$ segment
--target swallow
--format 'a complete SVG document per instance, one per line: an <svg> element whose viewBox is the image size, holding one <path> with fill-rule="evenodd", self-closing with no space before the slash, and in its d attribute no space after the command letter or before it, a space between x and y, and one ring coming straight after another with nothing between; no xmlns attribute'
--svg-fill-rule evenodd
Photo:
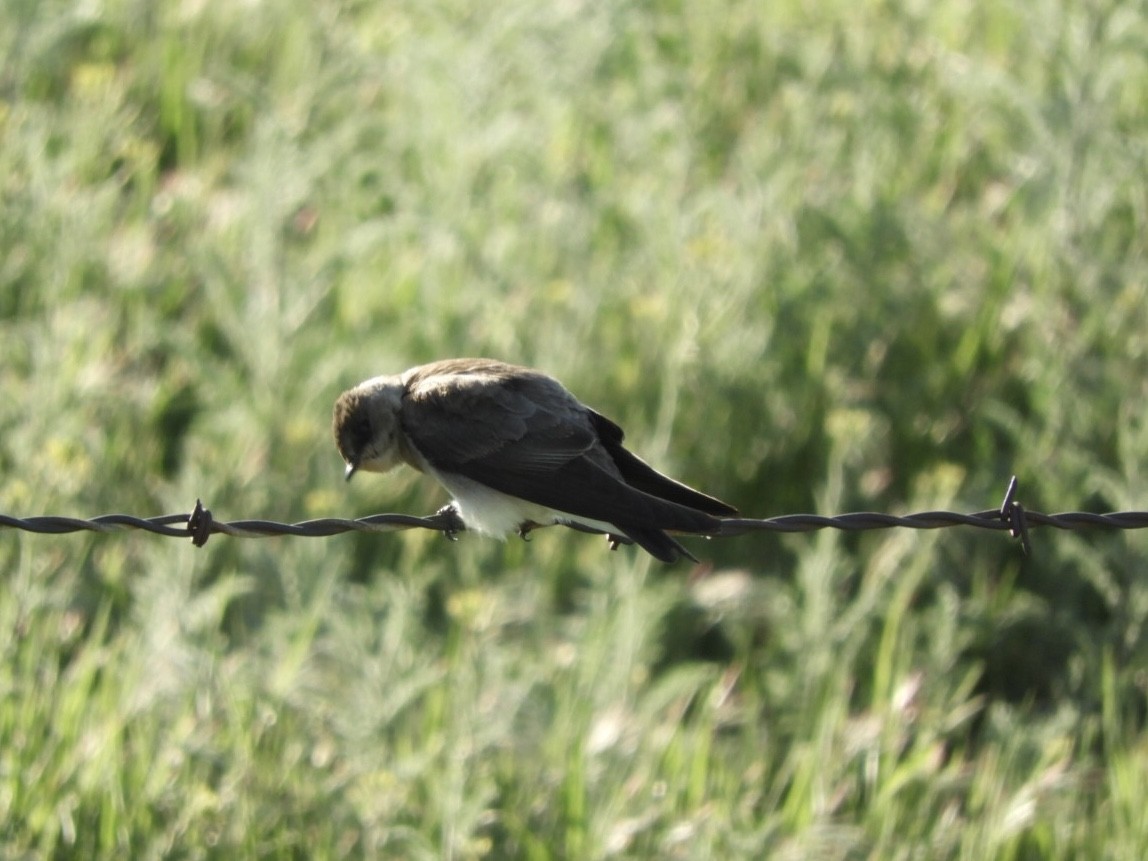
<svg viewBox="0 0 1148 861"><path fill-rule="evenodd" d="M403 463L436 479L454 498L449 507L468 529L501 538L513 532L525 538L533 528L556 525L606 534L613 545L633 542L664 563L696 558L668 533L715 534L723 517L737 516L737 509L658 472L623 446L624 432L616 423L583 404L554 378L539 371L490 359L449 359L418 366L397 375L374 377L341 394L333 409L333 433L349 479L359 471L385 473Z"/></svg>

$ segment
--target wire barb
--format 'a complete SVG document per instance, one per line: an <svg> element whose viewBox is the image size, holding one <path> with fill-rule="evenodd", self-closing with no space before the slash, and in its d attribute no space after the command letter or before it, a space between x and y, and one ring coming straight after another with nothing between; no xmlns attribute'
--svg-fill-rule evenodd
<svg viewBox="0 0 1148 861"><path fill-rule="evenodd" d="M201 547L205 545L210 535L213 522L210 510L203 506L202 501L197 498L195 507L188 519L187 528L194 546Z"/></svg>
<svg viewBox="0 0 1148 861"><path fill-rule="evenodd" d="M1018 481L1015 475L1010 479L1000 511L1000 516L1009 526L1010 536L1020 539L1023 554L1029 555L1031 551L1031 546L1025 509L1015 498L1018 490Z"/></svg>

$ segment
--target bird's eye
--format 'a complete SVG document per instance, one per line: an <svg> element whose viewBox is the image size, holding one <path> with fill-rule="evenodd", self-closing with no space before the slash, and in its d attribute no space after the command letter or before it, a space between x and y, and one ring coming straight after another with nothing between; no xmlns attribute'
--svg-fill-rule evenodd
<svg viewBox="0 0 1148 861"><path fill-rule="evenodd" d="M362 452L369 442L371 437L370 419L364 414L353 418L344 425L340 435L342 451L358 455Z"/></svg>

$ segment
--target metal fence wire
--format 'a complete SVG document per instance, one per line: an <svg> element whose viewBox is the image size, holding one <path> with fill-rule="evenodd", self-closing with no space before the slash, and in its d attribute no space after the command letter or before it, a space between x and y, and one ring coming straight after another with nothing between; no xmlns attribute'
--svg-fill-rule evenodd
<svg viewBox="0 0 1148 861"><path fill-rule="evenodd" d="M324 537L350 532L387 532L416 528L435 530L453 538L466 527L449 505L430 517L390 513L354 519L325 518L293 523L259 520L219 521L209 511L198 499L192 512L142 518L118 513L85 519L59 516L14 517L0 513L0 527L42 534L60 534L84 531L106 533L128 530L141 530L162 536L190 538L194 545L201 548L213 534L237 537L266 537L279 536ZM722 518L720 530L708 537L730 537L758 531L787 532L809 532L828 528L846 531L859 531L894 528L933 529L961 526L1008 532L1029 553L1031 528L1048 526L1063 530L1110 529L1126 530L1148 528L1148 512L1140 511L1105 513L1069 512L1046 514L1026 510L1016 498L1018 485L1015 475L1009 482L1003 503L997 508L967 514L945 511L931 511L902 515L860 512L829 516L806 514L785 515L762 519Z"/></svg>

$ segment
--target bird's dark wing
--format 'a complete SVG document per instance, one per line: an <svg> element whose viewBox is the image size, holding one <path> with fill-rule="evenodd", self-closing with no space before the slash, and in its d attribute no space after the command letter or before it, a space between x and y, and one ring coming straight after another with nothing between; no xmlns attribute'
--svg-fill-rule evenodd
<svg viewBox="0 0 1148 861"><path fill-rule="evenodd" d="M600 442L590 412L552 378L515 369L513 374L457 372L417 375L410 380L402 411L402 423L409 442L439 471L458 474L509 495L579 517L608 522L623 531L649 529L708 533L720 526L713 516L674 501L666 501L628 484Z"/></svg>
<svg viewBox="0 0 1148 861"><path fill-rule="evenodd" d="M438 468L465 474L465 465L494 457L506 468L531 472L545 472L593 449L597 436L581 405L559 383L544 375L497 364L474 366L472 371L450 369L446 372L435 372L446 363L437 363L416 370L424 372L409 378L402 408L402 422L409 439L430 462Z"/></svg>
<svg viewBox="0 0 1148 861"><path fill-rule="evenodd" d="M627 484L653 496L717 516L737 516L737 509L715 498L700 492L657 471L622 445L624 433L617 424L593 410L587 410L604 447Z"/></svg>

